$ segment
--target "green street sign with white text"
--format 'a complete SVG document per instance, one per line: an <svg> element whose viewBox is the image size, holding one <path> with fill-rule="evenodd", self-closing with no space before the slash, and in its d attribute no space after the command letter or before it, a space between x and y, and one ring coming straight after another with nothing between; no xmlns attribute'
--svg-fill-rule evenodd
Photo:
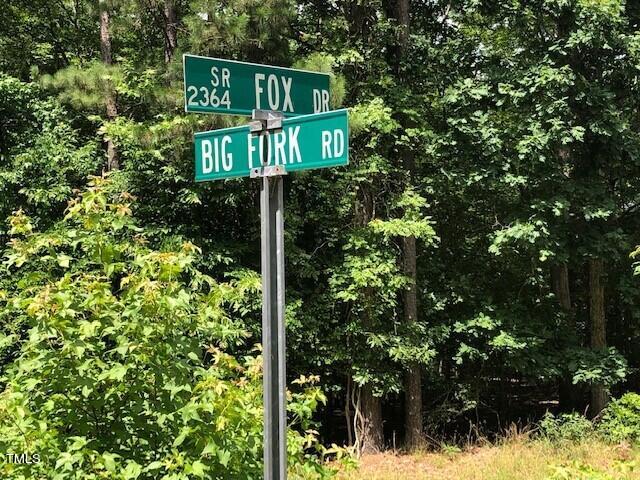
<svg viewBox="0 0 640 480"><path fill-rule="evenodd" d="M197 133L195 135L195 181L207 181L220 179L251 176L252 170L265 166L283 166L286 172L344 165L348 165L348 111L344 109L283 119L281 131L259 136L252 134L249 125ZM262 162L265 146L268 154L268 161L264 166Z"/></svg>
<svg viewBox="0 0 640 480"><path fill-rule="evenodd" d="M185 112L216 113L251 115L254 109L279 111L288 117L329 111L329 92L330 74L308 71L190 55L183 55Z"/></svg>

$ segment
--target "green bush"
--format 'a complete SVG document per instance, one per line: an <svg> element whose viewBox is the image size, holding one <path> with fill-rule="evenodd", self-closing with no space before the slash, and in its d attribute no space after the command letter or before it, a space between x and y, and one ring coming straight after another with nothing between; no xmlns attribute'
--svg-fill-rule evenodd
<svg viewBox="0 0 640 480"><path fill-rule="evenodd" d="M234 274L232 281L220 282L194 268L200 250L188 242L176 250L152 250L142 230L133 222L127 196L110 197L105 180L98 177L78 199L70 204L66 218L44 233L35 232L30 219L20 212L11 219L12 240L6 255L4 276L14 279L0 296L5 318L20 318L25 325L23 333L4 334L2 342L15 344L19 356L1 373L4 390L0 395L0 453L39 455L40 463L18 464L1 463L0 477L19 480L40 478L71 479L258 479L262 477L262 426L261 363L259 354L238 359L225 352L230 345L244 343L246 334L239 319L248 296L256 296L260 281L255 273ZM291 476L317 478L328 475L313 451L317 441L309 417L324 395L306 378L291 396L290 409L299 429L288 433Z"/></svg>
<svg viewBox="0 0 640 480"><path fill-rule="evenodd" d="M540 423L540 433L542 437L552 441L568 441L577 442L594 433L594 427L591 421L578 413L562 414L555 416L548 412L543 418Z"/></svg>
<svg viewBox="0 0 640 480"><path fill-rule="evenodd" d="M574 461L566 464L553 466L553 472L548 480L626 480L630 478L630 474L638 469L633 461L618 460L613 462L613 466L612 471L608 472L584 463L580 461Z"/></svg>
<svg viewBox="0 0 640 480"><path fill-rule="evenodd" d="M613 442L629 441L640 445L640 395L635 393L627 393L620 398L611 402L601 414L601 418L598 424L598 430L606 439Z"/></svg>

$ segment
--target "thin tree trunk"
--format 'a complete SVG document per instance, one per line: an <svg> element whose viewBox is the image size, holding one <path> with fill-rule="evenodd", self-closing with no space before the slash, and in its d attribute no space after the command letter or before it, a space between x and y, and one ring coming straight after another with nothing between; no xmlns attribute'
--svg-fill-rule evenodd
<svg viewBox="0 0 640 480"><path fill-rule="evenodd" d="M347 445L351 447L354 443L352 427L351 409L350 407L351 403L352 389L353 382L351 376L348 376L347 379L346 397L345 406L345 414L347 433Z"/></svg>
<svg viewBox="0 0 640 480"><path fill-rule="evenodd" d="M409 0L399 0L397 3L397 18L399 30L398 35L398 43L400 47L400 58L403 59L405 55L408 44L410 31L410 9Z"/></svg>
<svg viewBox="0 0 640 480"><path fill-rule="evenodd" d="M570 287L568 266L566 262L551 266L551 276L552 288L561 309L566 316L567 326L571 331L576 332L576 326L575 317L572 305ZM581 409L580 404L581 390L573 384L571 375L566 375L560 379L558 392L560 406L563 411L574 411L577 409Z"/></svg>
<svg viewBox="0 0 640 480"><path fill-rule="evenodd" d="M604 268L603 260L599 258L590 258L589 264L590 313L591 333L590 341L592 350L601 350L607 347L606 338L606 322L604 304L604 286L603 282ZM596 417L604 408L608 401L608 394L607 390L603 384L599 383L592 386L591 391L591 414Z"/></svg>
<svg viewBox="0 0 640 480"><path fill-rule="evenodd" d="M422 377L420 364L416 362L411 362L405 375L405 443L407 448L411 450L420 447L423 441L422 434ZM416 321L417 313L417 294L416 290L417 268L416 240L414 236L403 237L403 269L410 282L404 293L404 319L406 323L412 323Z"/></svg>
<svg viewBox="0 0 640 480"><path fill-rule="evenodd" d="M355 417L354 428L356 439L355 443L359 454L367 454L376 453L382 451L384 445L383 424L381 402L380 397L375 396L370 384L366 384L359 388L358 399L355 409ZM366 313L362 323L365 328L370 324L370 316Z"/></svg>
<svg viewBox="0 0 640 480"><path fill-rule="evenodd" d="M355 431L357 450L361 453L373 453L381 451L384 447L383 424L382 418L381 399L375 396L370 385L366 384L359 387L359 398L356 406L355 419ZM361 202L356 203L356 211L355 218L358 225L365 226L370 222L374 214L374 201L372 195L365 189L361 189ZM370 308L372 292L365 290L365 307L362 318L362 324L365 329L370 328L372 324L372 319L370 315Z"/></svg>
<svg viewBox="0 0 640 480"><path fill-rule="evenodd" d="M551 270L553 291L561 308L565 313L570 314L572 310L569 279L568 267L566 263L562 263L553 266ZM571 317L569 321L573 321Z"/></svg>
<svg viewBox="0 0 640 480"><path fill-rule="evenodd" d="M99 0L100 14L100 41L102 60L105 65L110 66L113 64L112 57L112 51L110 29L110 18L106 0ZM114 120L118 115L115 93L112 86L109 82L105 92L106 111L107 119L110 121ZM119 169L119 160L117 150L112 140L107 138L106 140L107 154L107 161L106 170L110 171Z"/></svg>
<svg viewBox="0 0 640 480"><path fill-rule="evenodd" d="M165 42L164 57L165 63L169 63L172 59L177 46L177 17L175 5L175 0L164 0L164 7L165 31Z"/></svg>

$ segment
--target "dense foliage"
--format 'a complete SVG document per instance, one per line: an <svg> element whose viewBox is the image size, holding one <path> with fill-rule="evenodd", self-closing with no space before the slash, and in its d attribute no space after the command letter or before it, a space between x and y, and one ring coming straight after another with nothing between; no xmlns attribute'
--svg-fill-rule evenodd
<svg viewBox="0 0 640 480"><path fill-rule="evenodd" d="M433 439L496 432L510 421L541 420L546 410L599 414L611 396L639 389L640 283L631 253L640 242L640 9L636 2L620 0L441 0L415 1L211 0L7 0L0 20L0 217L6 220L1 327L2 435L5 449L39 451L60 463L35 466L68 475L175 475L242 478L258 475L261 443L259 365L254 346L260 337L258 183L246 179L195 184L193 178L192 133L245 122L237 117L183 114L182 52L330 72L333 106L350 108L350 166L296 173L285 179L288 379L320 377L318 383L291 399L291 469L322 472L314 457L313 410L322 443L347 443L371 451L405 439L411 448L425 429ZM111 168L107 190L132 196L115 200L98 179L85 188L87 176ZM586 425L578 415L565 416L569 437ZM564 435L551 417L545 417L550 435ZM610 408L632 411L625 396Z"/></svg>
<svg viewBox="0 0 640 480"><path fill-rule="evenodd" d="M42 461L34 465L5 465L3 474L16 478L156 478L177 479L198 477L225 478L262 478L261 362L255 354L238 360L224 351L247 337L240 320L259 284L255 274L239 271L226 282L218 282L194 268L199 249L187 241L177 248L149 249L144 231L132 221L127 194L111 201L101 179L94 179L88 190L70 204L66 217L46 232L35 232L29 218L20 212L11 218L11 247L7 254L6 268L15 281L3 295L4 317L22 320L26 335L7 335L4 340L19 343L21 354L4 375L5 388L0 400L0 444L5 452L38 452ZM312 430L304 437L292 430L289 442L291 461L299 472L323 471L312 460L306 461L304 449L315 445ZM309 417L316 403L325 399L315 386L293 396L290 408L303 428L309 429Z"/></svg>

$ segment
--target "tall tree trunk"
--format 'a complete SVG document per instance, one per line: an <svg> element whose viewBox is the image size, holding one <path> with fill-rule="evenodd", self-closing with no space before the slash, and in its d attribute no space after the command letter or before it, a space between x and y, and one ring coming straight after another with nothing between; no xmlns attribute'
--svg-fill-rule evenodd
<svg viewBox="0 0 640 480"><path fill-rule="evenodd" d="M110 29L110 18L106 0L99 0L100 14L100 41L102 60L105 65L109 66L113 65ZM114 120L118 115L114 89L109 81L105 92L106 110L107 119L110 121ZM106 139L107 155L107 163L106 167L107 171L115 170L119 169L119 161L117 149L111 139Z"/></svg>
<svg viewBox="0 0 640 480"><path fill-rule="evenodd" d="M590 258L589 263L590 317L591 328L590 329L591 337L590 341L592 350L600 350L606 348L606 322L604 304L604 286L603 282L604 268L603 260L599 258ZM602 383L591 386L591 414L594 416L598 415L604 408L608 401L608 391Z"/></svg>
<svg viewBox="0 0 640 480"><path fill-rule="evenodd" d="M175 5L175 0L164 0L165 39L164 58L165 63L169 63L172 59L177 46L177 17Z"/></svg>
<svg viewBox="0 0 640 480"><path fill-rule="evenodd" d="M417 448L423 443L422 432L422 375L420 363L412 362L407 367L405 378L405 445L407 449L412 450ZM403 237L403 273L409 280L409 285L404 292L404 322L410 324L417 320L417 259L416 240L415 236ZM397 38L398 50L396 69L400 72L401 62L405 60L406 55L409 44L410 26L410 7L409 0L401 0L394 2L396 7L392 11L398 24L398 34ZM415 164L412 151L408 148L401 151L403 165L408 173L408 185L412 186L415 173Z"/></svg>
<svg viewBox="0 0 640 480"><path fill-rule="evenodd" d="M416 362L411 362L405 375L405 443L407 448L411 450L419 447L423 443L422 432L422 377L420 364ZM404 319L406 323L412 323L416 321L417 313L417 294L416 290L417 268L416 240L414 236L403 237L403 269L410 282L404 293Z"/></svg>

